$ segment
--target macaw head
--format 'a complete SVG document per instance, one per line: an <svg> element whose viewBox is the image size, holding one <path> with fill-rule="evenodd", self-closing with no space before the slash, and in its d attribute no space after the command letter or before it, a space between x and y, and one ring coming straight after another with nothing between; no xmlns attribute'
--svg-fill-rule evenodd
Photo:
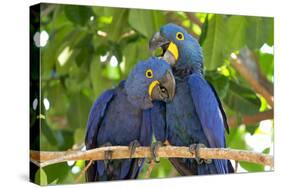
<svg viewBox="0 0 281 188"><path fill-rule="evenodd" d="M203 60L201 48L197 40L193 37L183 28L174 24L170 23L165 25L160 28L160 32L155 33L150 40L149 45L150 50L153 51L160 46L162 49L162 53L161 57L175 68L178 69L186 69L186 67L189 71L198 72L202 72Z"/></svg>
<svg viewBox="0 0 281 188"><path fill-rule="evenodd" d="M167 102L172 100L175 94L175 80L171 69L169 64L163 60L155 57L152 57L147 60L138 62L129 75L127 80L125 83L125 89L128 96L128 100L134 105L143 109L147 109L153 106L152 102L158 100Z"/></svg>

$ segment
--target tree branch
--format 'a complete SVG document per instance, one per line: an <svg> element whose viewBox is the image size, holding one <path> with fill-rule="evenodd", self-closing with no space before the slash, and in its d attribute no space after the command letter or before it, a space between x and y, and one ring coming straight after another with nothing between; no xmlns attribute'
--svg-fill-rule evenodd
<svg viewBox="0 0 281 188"><path fill-rule="evenodd" d="M30 151L30 157L32 161L38 161L40 167L48 166L49 165L67 161L72 160L94 160L92 161L100 160L104 160L104 151L113 151L112 155L112 159L126 159L130 158L130 154L128 146L112 146L110 147L102 147L90 150L84 151L74 151L58 152L36 151ZM272 156L260 153L249 151L240 150L224 148L200 148L199 153L200 157L206 159L226 159L238 161L244 161L266 165L273 167L273 158ZM188 147L165 146L158 149L158 157L173 158L193 158L196 156L190 152ZM138 147L132 157L133 158L151 158L151 154L150 147Z"/></svg>
<svg viewBox="0 0 281 188"><path fill-rule="evenodd" d="M230 127L236 127L236 126L238 123L243 124L252 124L257 123L264 120L273 119L273 110L267 110L267 111L256 113L258 114L250 115L246 115L242 116L241 122L239 122L235 116L228 118L228 123Z"/></svg>
<svg viewBox="0 0 281 188"><path fill-rule="evenodd" d="M194 13L185 12L187 13L185 13L186 15L189 19L191 21L196 24L200 27L202 28L203 23L199 20L199 17L198 19Z"/></svg>
<svg viewBox="0 0 281 188"><path fill-rule="evenodd" d="M273 96L268 92L266 88L261 85L250 70L249 70L242 59L234 54L232 54L231 57L231 64L251 86L256 92L263 96L269 105L273 108L274 104L273 103Z"/></svg>

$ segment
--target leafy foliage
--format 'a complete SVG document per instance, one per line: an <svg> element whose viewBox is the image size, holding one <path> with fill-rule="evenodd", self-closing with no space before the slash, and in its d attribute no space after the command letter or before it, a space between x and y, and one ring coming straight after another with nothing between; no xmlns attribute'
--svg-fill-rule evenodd
<svg viewBox="0 0 281 188"><path fill-rule="evenodd" d="M125 79L133 66L137 61L147 58L151 55L148 49L148 41L154 32L158 31L161 25L171 22L184 26L193 36L199 39L203 49L205 62L204 61L206 79L213 84L222 100L228 116L235 116L240 123L242 114L252 115L268 109L268 106L262 97L256 94L237 72L230 66L229 59L231 53L237 53L243 48L248 47L255 53L262 73L269 83L273 83L273 54L261 51L263 44L273 45L273 18L268 18L211 14L197 13L193 15L201 24L194 22L183 12L171 12L148 10L62 5L54 5L42 4L42 13L51 7L51 11L41 17L40 31L46 31L49 36L47 43L41 50L41 76L42 98L47 100L50 108L42 101L42 112L46 118L41 120L40 150L65 150L78 148L82 144L89 111L94 100L104 91L118 84L120 80ZM79 174L75 170L84 168L84 161L78 161L71 165L64 163L38 169L35 175L35 182L44 185L48 184L73 183ZM248 144L246 138L248 134L255 135L259 134L258 128L261 124L257 123L250 128L244 126L240 126L231 129L231 133L227 137L228 147L242 149L252 149ZM166 158L152 170L151 178L177 176L178 174ZM248 172L265 170L263 166L240 162L241 167ZM139 178L144 178L148 165L146 164ZM265 152L269 152L269 145L265 148ZM36 28L31 25L31 30Z"/></svg>

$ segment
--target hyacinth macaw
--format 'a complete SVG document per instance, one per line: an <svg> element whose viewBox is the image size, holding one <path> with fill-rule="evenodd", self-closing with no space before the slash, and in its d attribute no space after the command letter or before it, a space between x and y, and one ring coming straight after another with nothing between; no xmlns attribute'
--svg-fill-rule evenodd
<svg viewBox="0 0 281 188"><path fill-rule="evenodd" d="M131 156L137 146L150 146L152 139L152 129L150 109L153 105L153 101L169 101L173 98L175 91L175 81L169 64L155 57L152 57L147 60L139 62L133 69L129 75L127 81L122 81L116 88L105 91L95 102L90 111L86 132L85 142L87 150L103 146L114 146L116 145L129 146ZM145 159L133 159L111 160L112 152L105 152L105 161L95 161L86 172L86 181L104 181L109 180L132 179L136 179Z"/></svg>
<svg viewBox="0 0 281 188"><path fill-rule="evenodd" d="M176 93L174 99L169 103L165 103L158 102L156 106L152 109L153 113L157 113L162 114L151 120L156 127L154 131L157 140L163 142L167 139L169 144L177 146L189 146L191 151L196 155L196 159L187 159L175 158L169 159L181 175L223 174L233 172L233 168L229 160L206 160L200 159L198 152L200 147L221 148L225 148L226 144L224 130L229 131L226 116L219 98L211 84L206 81L203 76L203 58L201 48L197 40L190 35L181 27L174 24L168 24L161 27L160 32L155 33L151 39L149 45L151 50L161 47L163 52L161 58L165 60L171 65L176 81Z"/></svg>

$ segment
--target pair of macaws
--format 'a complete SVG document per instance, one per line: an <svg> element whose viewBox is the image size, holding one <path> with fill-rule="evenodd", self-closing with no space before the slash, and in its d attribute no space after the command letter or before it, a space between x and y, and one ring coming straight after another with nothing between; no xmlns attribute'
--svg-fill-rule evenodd
<svg viewBox="0 0 281 188"><path fill-rule="evenodd" d="M191 152L195 153L196 159L174 158L169 158L173 165L181 175L219 174L232 173L234 170L229 160L202 160L198 154L198 149L201 147L222 148L226 147L224 129L229 132L225 113L223 109L220 101L213 87L203 78L203 59L201 49L199 43L181 27L174 24L168 24L161 27L159 32L154 34L149 43L150 50L154 50L160 46L163 52L160 58L152 57L145 61L141 61L133 68L126 81L122 81L116 88L104 92L95 102L90 112L86 132L85 142L87 150L103 146L118 145L128 145L132 155L137 146L151 146L153 133L157 141L152 147L153 160L157 160L157 149L164 143L168 143L175 146L189 146ZM89 168L86 173L86 181L98 181L128 179L136 179L143 165L145 159L136 159L110 160L112 152L105 152L105 161L96 161Z"/></svg>

